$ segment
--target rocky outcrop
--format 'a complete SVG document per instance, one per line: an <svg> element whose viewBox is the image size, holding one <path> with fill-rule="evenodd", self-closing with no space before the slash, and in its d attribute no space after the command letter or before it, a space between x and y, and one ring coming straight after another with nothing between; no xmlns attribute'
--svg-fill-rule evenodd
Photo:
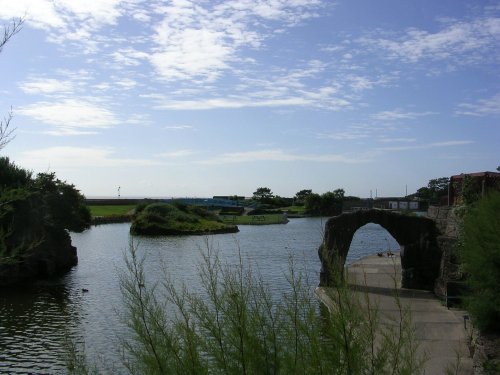
<svg viewBox="0 0 500 375"><path fill-rule="evenodd" d="M62 233L53 233L49 234L35 244L21 256L12 260L4 260L0 265L0 287L18 284L28 283L38 279L54 277L70 270L78 261L76 247L72 246L70 236L66 231Z"/></svg>
<svg viewBox="0 0 500 375"><path fill-rule="evenodd" d="M372 209L370 210L347 213L329 219L325 227L325 234L323 242L319 250L319 255L322 265L320 276L320 286L332 286L334 282L334 273L336 268L343 269L354 233L361 227L369 223L375 223L380 225L384 228L394 237L401 247L402 279L402 287L407 288L432 290L440 269L441 251L437 242L437 236L438 232L435 222L430 218L406 215L390 211Z"/></svg>

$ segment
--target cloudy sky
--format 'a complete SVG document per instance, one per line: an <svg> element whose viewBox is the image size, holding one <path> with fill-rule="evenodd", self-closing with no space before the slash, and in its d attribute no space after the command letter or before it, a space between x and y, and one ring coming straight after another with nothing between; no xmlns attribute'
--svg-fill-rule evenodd
<svg viewBox="0 0 500 375"><path fill-rule="evenodd" d="M500 163L500 2L471 0L337 0L166 0L0 0L0 19L6 27L13 18L25 17L24 27L4 48L0 55L0 113L6 115L12 106L16 138L0 152L33 172L51 171L79 188L87 196L116 196L119 185L123 196L204 196L235 194L250 196L258 186L267 186L280 196L291 196L305 187L319 193L343 187L349 195L395 196L413 192L433 178L474 171L494 171Z"/></svg>

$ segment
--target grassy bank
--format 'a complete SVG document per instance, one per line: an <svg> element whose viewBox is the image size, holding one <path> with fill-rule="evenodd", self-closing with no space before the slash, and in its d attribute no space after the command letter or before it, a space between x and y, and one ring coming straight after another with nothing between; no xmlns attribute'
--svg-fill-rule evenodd
<svg viewBox="0 0 500 375"><path fill-rule="evenodd" d="M221 218L224 223L238 225L257 225L280 224L287 224L288 220L285 215L279 214L268 214L266 215L259 215L237 216L221 216Z"/></svg>
<svg viewBox="0 0 500 375"><path fill-rule="evenodd" d="M109 216L126 215L137 206L135 205L92 205L88 207L91 212L92 217L105 217Z"/></svg>

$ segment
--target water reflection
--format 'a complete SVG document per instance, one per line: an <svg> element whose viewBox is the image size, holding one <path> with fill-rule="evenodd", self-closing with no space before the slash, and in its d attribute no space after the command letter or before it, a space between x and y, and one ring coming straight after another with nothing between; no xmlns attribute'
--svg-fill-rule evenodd
<svg viewBox="0 0 500 375"><path fill-rule="evenodd" d="M99 356L103 357L109 373L126 373L121 366L121 357L118 338L126 336L127 332L118 316L122 305L118 274L124 267L124 257L129 245L129 224L110 224L91 228L83 233L72 234L72 242L78 248L79 264L66 276L48 283L40 283L30 288L7 290L0 290L0 373L32 373L65 374L64 359L67 335L84 344L91 362L99 362ZM252 226L241 226L239 233L212 236L208 239L213 249L218 249L221 260L234 264L239 263L239 255L256 270L270 286L272 293L280 294L288 289L286 275L290 254L295 258L297 268L305 272L314 286L318 283L320 266L317 250L322 239L325 220L320 218L293 219L286 225ZM192 290L200 289L198 271L206 246L204 237L162 237L152 238L138 237L134 239L139 246L139 254L147 256L145 265L149 281L160 280L164 275L164 268L176 282L185 283ZM369 224L358 231L353 240L347 262L387 247L398 250L398 245L387 232L377 225ZM83 294L82 289L89 290Z"/></svg>
<svg viewBox="0 0 500 375"><path fill-rule="evenodd" d="M0 373L54 373L65 372L63 367L67 335L75 335L79 323L80 305L81 297L61 281L56 281L52 283L39 284L29 288L18 288L0 291Z"/></svg>

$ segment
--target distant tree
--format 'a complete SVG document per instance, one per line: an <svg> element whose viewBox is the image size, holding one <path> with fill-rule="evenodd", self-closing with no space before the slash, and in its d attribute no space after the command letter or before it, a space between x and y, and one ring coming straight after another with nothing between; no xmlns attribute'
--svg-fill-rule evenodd
<svg viewBox="0 0 500 375"><path fill-rule="evenodd" d="M334 216L340 214L342 211L342 204L344 197L345 189L335 189L337 190L327 192L321 195L314 193L308 195L305 200L305 208L306 212L312 215Z"/></svg>
<svg viewBox="0 0 500 375"><path fill-rule="evenodd" d="M295 203L299 205L303 205L305 203L305 199L312 193L312 190L310 189L304 189L296 193L295 198Z"/></svg>
<svg viewBox="0 0 500 375"><path fill-rule="evenodd" d="M439 203L441 197L447 195L448 191L449 178L447 177L438 178L429 180L427 187L422 187L418 189L415 195L421 199L427 200L434 204Z"/></svg>
<svg viewBox="0 0 500 375"><path fill-rule="evenodd" d="M500 172L500 167L499 165L496 169L496 170Z"/></svg>
<svg viewBox="0 0 500 375"><path fill-rule="evenodd" d="M333 193L335 197L338 201L343 201L344 199L345 194L345 190L341 188L334 190Z"/></svg>
<svg viewBox="0 0 500 375"><path fill-rule="evenodd" d="M273 193L270 188L266 187L259 187L253 194L253 199L259 202L264 204L267 203L271 203L273 197L274 197Z"/></svg>
<svg viewBox="0 0 500 375"><path fill-rule="evenodd" d="M314 215L319 215L321 214L322 202L322 196L316 193L310 193L305 199L305 209L307 213Z"/></svg>

